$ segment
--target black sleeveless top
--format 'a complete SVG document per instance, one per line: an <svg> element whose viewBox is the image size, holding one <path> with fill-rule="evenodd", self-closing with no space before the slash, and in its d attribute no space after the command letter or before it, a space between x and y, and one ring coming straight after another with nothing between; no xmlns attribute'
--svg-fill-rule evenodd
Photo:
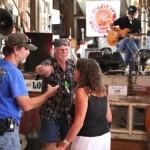
<svg viewBox="0 0 150 150"><path fill-rule="evenodd" d="M88 107L86 115L83 126L80 131L79 130L78 136L85 136L89 137L100 136L110 131L110 129L106 118L107 108L107 96L102 97L98 97L91 95L90 94L88 101ZM75 114L75 105L73 105L71 113L71 115L73 118L74 120Z"/></svg>

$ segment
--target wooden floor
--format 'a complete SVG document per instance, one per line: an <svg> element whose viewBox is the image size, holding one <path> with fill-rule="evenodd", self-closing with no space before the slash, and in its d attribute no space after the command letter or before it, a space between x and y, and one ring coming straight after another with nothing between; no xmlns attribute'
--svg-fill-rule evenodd
<svg viewBox="0 0 150 150"><path fill-rule="evenodd" d="M112 139L111 150L148 150L148 145L147 141L140 141L128 140L124 140Z"/></svg>

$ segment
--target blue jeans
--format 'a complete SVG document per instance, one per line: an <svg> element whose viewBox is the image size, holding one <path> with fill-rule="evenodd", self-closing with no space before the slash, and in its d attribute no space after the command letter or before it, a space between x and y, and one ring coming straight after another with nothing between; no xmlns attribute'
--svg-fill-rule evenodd
<svg viewBox="0 0 150 150"><path fill-rule="evenodd" d="M20 150L21 148L19 134L19 126L16 126L14 130L14 132L5 132L3 136L0 136L0 150Z"/></svg>
<svg viewBox="0 0 150 150"><path fill-rule="evenodd" d="M132 61L134 57L134 53L138 51L140 49L138 47L139 41L135 41L134 39L127 37L125 38L118 43L116 52L121 52L121 51L125 52L125 56L124 61L126 64L129 64L129 62L131 59Z"/></svg>
<svg viewBox="0 0 150 150"><path fill-rule="evenodd" d="M60 133L60 137L61 141L65 138L69 130L69 125L66 118L64 117L63 117L58 121L60 122L54 123L50 122L44 119L41 120L40 138L41 143L57 143L58 139L59 136L58 136Z"/></svg>

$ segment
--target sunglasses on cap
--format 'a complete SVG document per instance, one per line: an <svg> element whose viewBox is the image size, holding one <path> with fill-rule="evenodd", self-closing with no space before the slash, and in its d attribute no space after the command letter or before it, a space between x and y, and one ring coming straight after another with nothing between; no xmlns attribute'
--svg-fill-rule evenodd
<svg viewBox="0 0 150 150"><path fill-rule="evenodd" d="M31 39L27 39L29 40L25 40L15 43L14 46L15 46L22 43L31 44Z"/></svg>

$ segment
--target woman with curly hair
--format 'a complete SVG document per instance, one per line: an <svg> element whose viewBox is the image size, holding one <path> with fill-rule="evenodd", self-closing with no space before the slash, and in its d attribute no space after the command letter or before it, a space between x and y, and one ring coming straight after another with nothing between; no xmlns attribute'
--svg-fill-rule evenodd
<svg viewBox="0 0 150 150"><path fill-rule="evenodd" d="M74 79L76 80L77 84L75 92L75 97L74 108L72 111L73 123L65 139L59 146L56 150L65 150L68 145L72 142L71 146L71 150L110 150L111 140L111 136L110 131L109 124L112 120L112 116L110 106L107 97L106 93L106 89L103 82L103 75L101 69L96 61L92 59L88 59L82 58L77 60L76 69L74 73Z"/></svg>

